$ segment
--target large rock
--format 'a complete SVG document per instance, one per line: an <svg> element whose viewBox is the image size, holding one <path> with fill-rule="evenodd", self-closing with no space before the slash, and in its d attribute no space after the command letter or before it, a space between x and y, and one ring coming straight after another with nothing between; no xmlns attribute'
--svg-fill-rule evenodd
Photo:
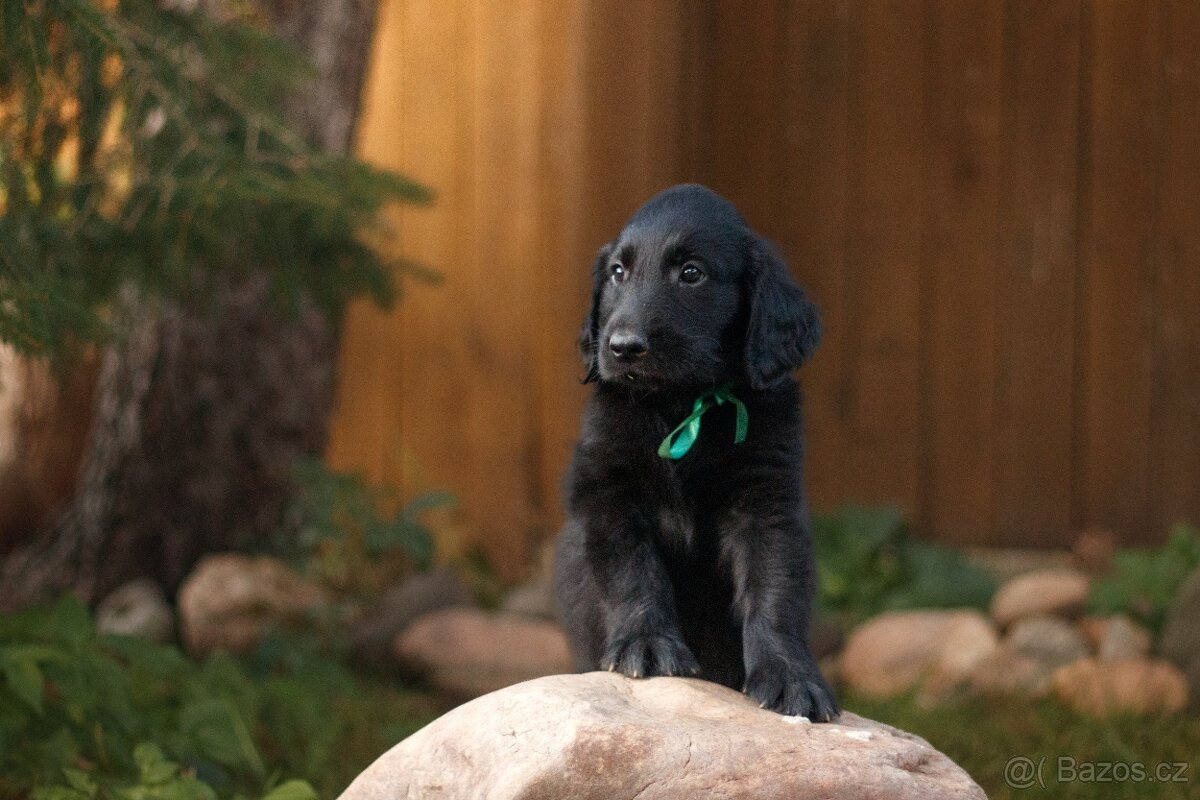
<svg viewBox="0 0 1200 800"><path fill-rule="evenodd" d="M139 578L122 585L102 600L96 609L96 627L99 632L136 637L159 643L165 643L174 636L174 616L160 586L154 581L147 578Z"/></svg>
<svg viewBox="0 0 1200 800"><path fill-rule="evenodd" d="M208 556L199 563L181 587L178 598L181 631L186 648L192 655L202 655L214 650L243 652L257 645L267 632L302 627L310 621L315 610L325 604L325 596L320 587L298 575L281 562L271 557L227 553Z"/></svg>
<svg viewBox="0 0 1200 800"><path fill-rule="evenodd" d="M729 800L862 800L969 800L986 796L963 770L917 736L845 712L837 723L817 724L763 710L737 692L712 683L682 678L629 679L613 673L549 676L490 694L453 710L388 751L351 784L340 800L391 800L395 798L526 800L540 798L669 800L720 797Z"/></svg>
<svg viewBox="0 0 1200 800"><path fill-rule="evenodd" d="M449 607L471 606L473 602L472 594L456 571L448 567L440 567L423 574L413 575L386 591L378 601L364 613L360 621L351 629L349 638L352 650L358 662L376 667L382 667L394 662L393 643L396 635L421 616Z"/></svg>
<svg viewBox="0 0 1200 800"><path fill-rule="evenodd" d="M454 608L435 612L418 619L397 636L395 643L396 655L403 666L425 676L436 689L455 698L471 698L533 678L571 671L572 663L566 639L560 628L553 623L464 608Z"/></svg>
<svg viewBox="0 0 1200 800"><path fill-rule="evenodd" d="M994 596L991 608L992 617L1000 627L1005 628L1014 622L1025 617L1040 615L1053 615L1074 618L1083 612L1088 597L1089 583L1085 574L1073 569L1055 569L1029 573L1012 579L1001 586Z"/></svg>
<svg viewBox="0 0 1200 800"><path fill-rule="evenodd" d="M863 623L850 634L840 660L840 677L849 687L865 695L879 697L899 694L917 687L928 680L934 693L941 694L968 677L978 663L996 649L998 638L992 626L982 614L971 610L927 610L884 613Z"/></svg>
<svg viewBox="0 0 1200 800"><path fill-rule="evenodd" d="M1052 686L1055 695L1078 712L1095 716L1123 713L1148 714L1174 713L1185 709L1188 699L1188 687L1186 679L1175 666L1166 661L1143 659L1128 659L1120 661L1104 662L1094 659L1084 659L1058 669L1053 675Z"/></svg>

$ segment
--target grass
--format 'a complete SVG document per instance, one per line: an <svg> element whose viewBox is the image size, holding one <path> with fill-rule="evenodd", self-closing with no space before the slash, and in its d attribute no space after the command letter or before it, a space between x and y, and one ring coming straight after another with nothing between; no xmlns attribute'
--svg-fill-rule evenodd
<svg viewBox="0 0 1200 800"><path fill-rule="evenodd" d="M1036 800L1043 797L1058 800L1093 800L1097 798L1200 798L1200 718L1193 714L1149 718L1117 717L1103 721L1080 716L1055 701L1008 698L992 700L974 699L937 708L922 708L913 699L871 700L851 695L842 698L846 709L917 734L962 766L984 789L992 800ZM1036 768L1028 788L1007 785L1004 771L1012 758L1028 758ZM1128 776L1133 764L1142 764L1152 778L1158 764L1183 765L1187 767L1164 767L1164 775L1173 775L1181 769L1184 782L1138 781ZM1060 777L1059 758L1066 760ZM1035 773L1040 762L1040 783Z"/></svg>

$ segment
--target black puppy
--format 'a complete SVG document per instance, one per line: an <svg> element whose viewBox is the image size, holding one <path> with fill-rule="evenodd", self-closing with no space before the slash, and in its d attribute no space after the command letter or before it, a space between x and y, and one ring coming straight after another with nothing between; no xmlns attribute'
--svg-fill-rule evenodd
<svg viewBox="0 0 1200 800"><path fill-rule="evenodd" d="M802 435L798 387L789 373L810 355L820 337L818 314L769 244L753 233L731 203L699 185L680 185L660 193L639 210L595 259L591 310L580 338L590 382L596 382L568 478L568 520L560 538L556 572L556 594L580 672L606 667L634 677L694 674L744 691L762 705L783 713L827 721L839 714L835 700L810 653L807 638L815 576L801 475Z"/></svg>

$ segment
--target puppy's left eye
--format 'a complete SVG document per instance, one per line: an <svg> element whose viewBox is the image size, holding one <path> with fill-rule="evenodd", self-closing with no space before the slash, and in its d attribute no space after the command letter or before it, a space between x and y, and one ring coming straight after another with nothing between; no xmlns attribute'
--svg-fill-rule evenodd
<svg viewBox="0 0 1200 800"><path fill-rule="evenodd" d="M706 278L705 274L695 262L689 262L682 267L679 277L680 282L687 284L698 284Z"/></svg>

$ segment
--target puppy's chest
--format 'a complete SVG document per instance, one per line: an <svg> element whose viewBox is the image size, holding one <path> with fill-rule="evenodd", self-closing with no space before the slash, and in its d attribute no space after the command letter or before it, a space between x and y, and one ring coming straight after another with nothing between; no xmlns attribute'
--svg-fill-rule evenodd
<svg viewBox="0 0 1200 800"><path fill-rule="evenodd" d="M669 473L664 480L658 497L654 516L658 535L665 546L679 553L694 553L707 548L717 537L720 522L727 514L727 500L726 493L711 485L706 476L682 475L672 466L668 466Z"/></svg>

